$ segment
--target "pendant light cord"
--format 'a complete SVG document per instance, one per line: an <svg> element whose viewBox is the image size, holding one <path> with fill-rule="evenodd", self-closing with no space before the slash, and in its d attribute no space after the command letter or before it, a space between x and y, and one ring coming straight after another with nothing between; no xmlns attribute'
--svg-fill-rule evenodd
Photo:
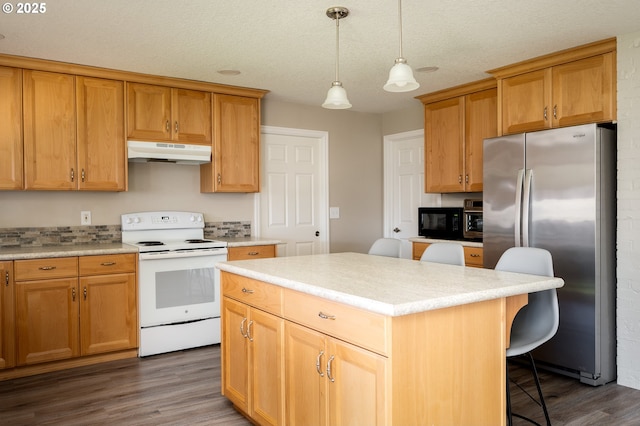
<svg viewBox="0 0 640 426"><path fill-rule="evenodd" d="M399 30L399 57L403 59L402 42L402 13L401 0L398 0L398 10Z"/></svg>
<svg viewBox="0 0 640 426"><path fill-rule="evenodd" d="M339 23L340 19L339 15L336 15L336 66L335 81L339 81Z"/></svg>

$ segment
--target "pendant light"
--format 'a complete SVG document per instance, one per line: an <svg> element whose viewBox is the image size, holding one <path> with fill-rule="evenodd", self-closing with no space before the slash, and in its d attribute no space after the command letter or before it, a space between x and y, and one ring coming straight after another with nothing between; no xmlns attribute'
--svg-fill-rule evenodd
<svg viewBox="0 0 640 426"><path fill-rule="evenodd" d="M398 0L399 33L399 56L395 61L395 65L391 68L388 81L383 87L385 91L394 92L407 92L417 89L420 85L415 79L411 68L403 56L402 49L402 15L401 0Z"/></svg>
<svg viewBox="0 0 640 426"><path fill-rule="evenodd" d="M349 13L348 9L344 7L332 7L326 10L326 15L330 18L336 20L336 61L335 82L334 80L331 87L328 91L327 98L321 106L328 109L344 109L351 108L352 106L349 101L345 90L339 80L339 20L347 17Z"/></svg>

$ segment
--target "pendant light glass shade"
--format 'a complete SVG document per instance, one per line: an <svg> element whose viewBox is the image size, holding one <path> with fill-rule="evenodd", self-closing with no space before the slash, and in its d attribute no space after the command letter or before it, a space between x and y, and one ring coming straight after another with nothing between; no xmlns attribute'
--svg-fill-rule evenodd
<svg viewBox="0 0 640 426"><path fill-rule="evenodd" d="M411 67L406 62L405 58L397 58L394 66L390 69L389 78L387 82L384 86L384 90L391 92L403 92L415 90L420 87L419 83L415 80Z"/></svg>
<svg viewBox="0 0 640 426"><path fill-rule="evenodd" d="M326 99L322 105L322 107L329 109L347 109L352 107L352 106L347 97L347 93L339 79L339 20L348 16L349 12L347 8L341 7L334 7L327 9L326 13L328 17L336 20L336 58L335 79L332 83L331 87L328 91Z"/></svg>
<svg viewBox="0 0 640 426"><path fill-rule="evenodd" d="M420 87L419 83L415 79L411 68L403 57L402 48L402 25L401 0L398 0L399 33L399 57L395 60L395 64L390 71L388 81L383 87L384 91L395 92L405 92L414 90Z"/></svg>
<svg viewBox="0 0 640 426"><path fill-rule="evenodd" d="M342 87L342 83L338 81L334 81L331 88L328 90L327 97L322 106L323 107L329 109L347 109L352 107L347 97L346 90Z"/></svg>

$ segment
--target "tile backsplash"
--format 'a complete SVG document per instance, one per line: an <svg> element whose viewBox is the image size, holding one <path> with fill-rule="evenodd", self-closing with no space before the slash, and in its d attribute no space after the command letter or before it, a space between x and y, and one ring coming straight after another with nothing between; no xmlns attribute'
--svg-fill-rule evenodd
<svg viewBox="0 0 640 426"><path fill-rule="evenodd" d="M41 227L0 228L0 248L7 247L41 247L67 245L98 244L121 243L121 225L98 225L96 226L77 226ZM211 239L229 237L251 237L251 221L226 221L224 222L206 222L204 230L204 237Z"/></svg>

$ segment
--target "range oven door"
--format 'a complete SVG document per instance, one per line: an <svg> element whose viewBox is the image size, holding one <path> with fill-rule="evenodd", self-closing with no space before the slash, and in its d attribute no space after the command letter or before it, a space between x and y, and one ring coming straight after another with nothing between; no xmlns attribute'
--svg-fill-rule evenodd
<svg viewBox="0 0 640 426"><path fill-rule="evenodd" d="M220 284L219 271L214 267L217 262L226 261L227 255L226 248L201 255L180 253L175 255L169 254L140 254L139 271L139 290L140 324L141 328L170 324L177 324L210 318L220 317Z"/></svg>

